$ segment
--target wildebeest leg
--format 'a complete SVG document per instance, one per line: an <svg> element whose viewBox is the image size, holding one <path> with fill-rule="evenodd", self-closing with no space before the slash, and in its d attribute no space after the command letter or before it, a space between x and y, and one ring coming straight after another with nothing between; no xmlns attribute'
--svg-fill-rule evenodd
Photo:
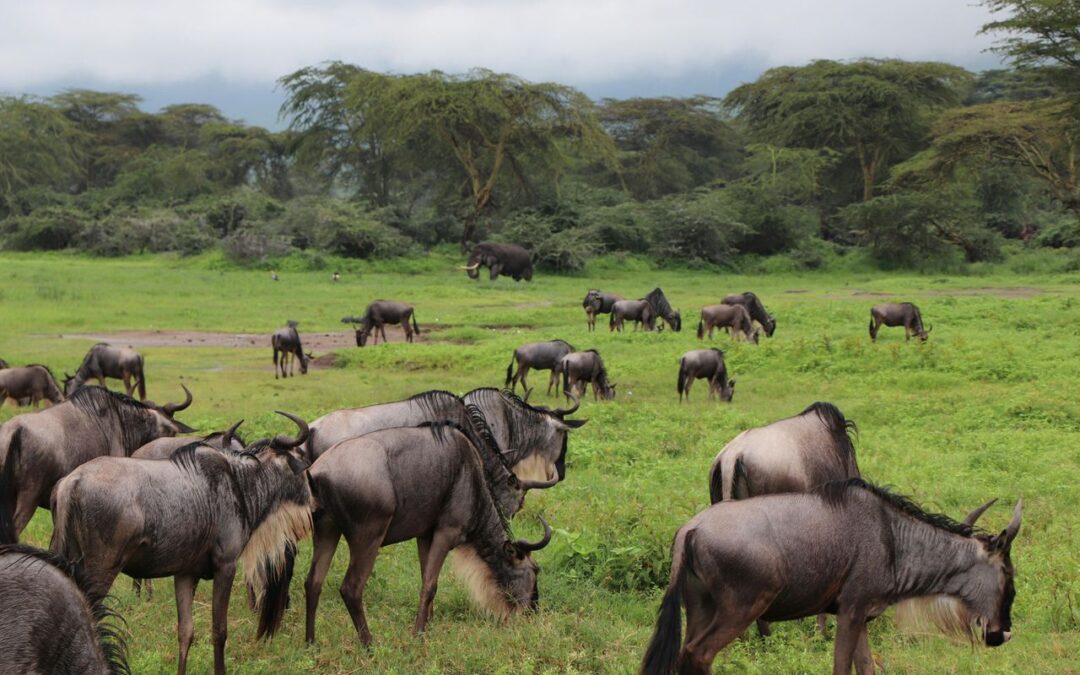
<svg viewBox="0 0 1080 675"><path fill-rule="evenodd" d="M687 605L688 622L687 627L687 636L680 658L680 673L708 674L712 662L719 651L742 634L758 615L762 614L775 597L775 592L757 598L749 608L736 602L721 602L715 606L711 616L700 614L695 619L693 627L690 622L690 604ZM703 610L707 603L702 603Z"/></svg>
<svg viewBox="0 0 1080 675"><path fill-rule="evenodd" d="M374 565L380 546L392 519L388 518L381 522L373 524L367 524L366 531L350 532L347 537L350 550L350 562L340 590L340 594L349 612L361 643L366 647L370 646L373 637L368 626L363 605L363 591Z"/></svg>
<svg viewBox="0 0 1080 675"><path fill-rule="evenodd" d="M122 375L122 379L125 389L127 395L131 396L134 390L134 388L131 382L131 376L128 371L124 370Z"/></svg>
<svg viewBox="0 0 1080 675"><path fill-rule="evenodd" d="M388 342L388 340L385 331L385 324L383 324L379 326L380 333L381 332L384 344Z"/></svg>
<svg viewBox="0 0 1080 675"><path fill-rule="evenodd" d="M224 659L227 637L228 607L236 569L235 563L221 566L214 574L212 614L213 630L215 675L225 675L226 670Z"/></svg>
<svg viewBox="0 0 1080 675"><path fill-rule="evenodd" d="M315 643L315 618L323 584L341 536L341 532L331 517L324 515L316 519L313 529L313 550L311 566L305 583L306 625L306 642Z"/></svg>
<svg viewBox="0 0 1080 675"><path fill-rule="evenodd" d="M186 674L187 657L194 635L192 610L194 594L198 581L198 577L177 575L174 579L174 584L177 612L177 633L179 645L178 674L182 675Z"/></svg>
<svg viewBox="0 0 1080 675"><path fill-rule="evenodd" d="M834 647L834 660L833 675L850 675L854 657L860 641L866 632L866 625L864 621L857 617L850 611L843 611L837 614L837 629ZM859 670L859 675L868 672L872 673L872 663L870 671Z"/></svg>
<svg viewBox="0 0 1080 675"><path fill-rule="evenodd" d="M133 586L133 591L137 597L141 597L142 588L145 587L147 600L151 600L153 593L153 579L148 579L132 578Z"/></svg>
<svg viewBox="0 0 1080 675"><path fill-rule="evenodd" d="M275 379L279 379L279 367L278 358L279 354L278 350L274 347L273 354L273 360L275 375Z"/></svg>
<svg viewBox="0 0 1080 675"><path fill-rule="evenodd" d="M857 675L873 675L874 668L873 661L868 638L868 627L866 623L863 623L859 632L854 653L854 664ZM825 615L819 615L821 618Z"/></svg>
<svg viewBox="0 0 1080 675"><path fill-rule="evenodd" d="M557 374L556 373L556 369L553 368L550 373L548 389L547 390L547 394L550 398L552 390L553 384L555 388L555 395L558 396L559 387Z"/></svg>
<svg viewBox="0 0 1080 675"><path fill-rule="evenodd" d="M436 531L431 540L428 550L427 561L423 568L420 602L414 628L414 635L421 635L424 631L431 614L433 601L437 591L438 577L446 557L450 550L452 540L458 538L459 534L456 530L452 534L444 531Z"/></svg>
<svg viewBox="0 0 1080 675"><path fill-rule="evenodd" d="M33 490L27 490L25 491L20 491L17 496L14 517L14 525L16 537L24 530L33 516L36 510L38 502Z"/></svg>
<svg viewBox="0 0 1080 675"><path fill-rule="evenodd" d="M763 638L768 638L771 634L771 624L767 621L759 619L756 622L756 626L759 636Z"/></svg>
<svg viewBox="0 0 1080 675"><path fill-rule="evenodd" d="M818 614L816 618L817 620L817 626L819 634L823 637L827 637L827 614Z"/></svg>

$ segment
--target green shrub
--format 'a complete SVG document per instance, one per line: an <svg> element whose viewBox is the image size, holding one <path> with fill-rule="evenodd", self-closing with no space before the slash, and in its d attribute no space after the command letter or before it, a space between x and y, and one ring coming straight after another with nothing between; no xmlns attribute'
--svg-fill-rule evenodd
<svg viewBox="0 0 1080 675"><path fill-rule="evenodd" d="M21 251L40 250L58 250L71 247L85 226L84 215L76 209L60 207L45 207L25 216L10 217L5 220L0 230L5 248Z"/></svg>

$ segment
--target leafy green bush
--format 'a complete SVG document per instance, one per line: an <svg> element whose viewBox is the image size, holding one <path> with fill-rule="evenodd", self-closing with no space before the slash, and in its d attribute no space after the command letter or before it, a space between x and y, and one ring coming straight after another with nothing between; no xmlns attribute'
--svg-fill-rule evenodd
<svg viewBox="0 0 1080 675"><path fill-rule="evenodd" d="M648 205L652 216L652 231L653 250L656 256L665 260L687 264L706 263L732 266L737 250L735 242L749 232L748 228L733 217L720 192L715 189L661 199Z"/></svg>
<svg viewBox="0 0 1080 675"><path fill-rule="evenodd" d="M60 250L71 246L85 226L84 215L77 209L61 207L46 207L35 211L27 216L8 217L0 228L5 248L21 251L38 250Z"/></svg>
<svg viewBox="0 0 1080 675"><path fill-rule="evenodd" d="M172 211L161 210L122 216L113 216L87 225L78 236L76 243L79 248L96 255L107 256L119 256L145 252L158 252L177 251L187 255L194 255L210 247L216 241L209 228L191 220L182 218Z"/></svg>

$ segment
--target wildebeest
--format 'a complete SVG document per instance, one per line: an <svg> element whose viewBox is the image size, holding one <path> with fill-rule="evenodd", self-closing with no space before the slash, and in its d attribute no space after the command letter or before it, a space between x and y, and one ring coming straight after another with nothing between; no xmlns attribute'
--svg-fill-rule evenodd
<svg viewBox="0 0 1080 675"><path fill-rule="evenodd" d="M383 430L341 442L322 455L309 469L310 483L321 510L315 516L313 561L307 582L307 641L314 642L314 620L322 584L342 534L349 546L350 560L340 591L362 644L368 646L372 639L363 604L363 592L380 547L417 538L423 584L413 633L422 634L430 617L439 575L447 554L455 548L455 561L480 604L502 618L520 609L533 609L538 605L537 574L539 570L529 554L550 542L551 530L544 522L545 537L537 544L512 539L507 518L498 506L497 494L504 481L488 479L478 449L457 428L436 426L432 428L400 428Z"/></svg>
<svg viewBox="0 0 1080 675"><path fill-rule="evenodd" d="M746 308L751 318L759 323L764 329L767 337L772 337L775 331L776 325L776 321L774 317L766 311L759 298L752 292L748 291L740 294L728 294L723 300L723 304L734 305L740 305Z"/></svg>
<svg viewBox="0 0 1080 675"><path fill-rule="evenodd" d="M90 348L74 376L65 373L64 394L69 397L89 380L96 378L101 386L106 387L105 378L122 379L126 394L131 397L137 386L140 400L146 398L146 386L144 370L144 357L131 348L114 347L106 343L99 343Z"/></svg>
<svg viewBox="0 0 1080 675"><path fill-rule="evenodd" d="M596 289L592 289L587 292L582 304L587 316L587 326L589 331L595 331L596 316L600 314L610 314L614 303L623 299L622 296L611 293L606 293Z"/></svg>
<svg viewBox="0 0 1080 675"><path fill-rule="evenodd" d="M21 533L38 506L48 508L50 493L57 482L81 464L102 456L126 457L140 447L156 438L195 431L173 417L176 413L187 408L192 402L191 392L184 387L186 397L183 403L154 406L97 386L84 386L67 400L40 412L15 416L0 428L0 461L5 462L11 438L21 430L23 452L15 471L18 498L15 514L16 533Z"/></svg>
<svg viewBox="0 0 1080 675"><path fill-rule="evenodd" d="M902 303L887 303L874 306L871 310L871 319L869 325L869 331L871 339L876 342L877 335L881 325L884 324L889 327L903 326L905 330L905 339L909 340L912 335L916 335L923 343L927 340L932 327L924 329L920 311L917 306L909 302Z"/></svg>
<svg viewBox="0 0 1080 675"><path fill-rule="evenodd" d="M290 320L285 327L280 328L273 333L271 340L273 351L273 360L275 368L275 379L278 379L279 373L281 377L287 377L294 372L295 361L299 358L301 374L306 374L309 360L314 358L311 354L304 352L299 334L297 330L298 322ZM286 372L286 365L288 361L288 372Z"/></svg>
<svg viewBox="0 0 1080 675"><path fill-rule="evenodd" d="M0 370L4 369L9 367L9 365L5 360L1 359L0 360Z"/></svg>
<svg viewBox="0 0 1080 675"><path fill-rule="evenodd" d="M744 499L761 495L794 492L808 492L829 481L861 477L850 434L856 431L856 425L847 419L834 404L816 401L797 415L741 432L718 453L710 470L710 498L712 503L724 500ZM768 635L770 631L767 622L758 620L759 634ZM818 615L818 624L821 634L826 633L825 615Z"/></svg>
<svg viewBox="0 0 1080 675"><path fill-rule="evenodd" d="M489 267L490 280L494 281L500 274L511 277L516 281L524 280L531 281L533 274L533 266L530 253L522 247L514 244L508 244L485 242L474 246L468 259L467 265L460 268L466 270L470 278L475 279L479 278L479 267Z"/></svg>
<svg viewBox="0 0 1080 675"><path fill-rule="evenodd" d="M616 385L609 382L606 369L599 352L593 349L571 353L563 357L559 365L559 369L562 374L564 392L568 395L576 390L579 398L583 396L587 384L591 384L595 400L599 398L606 400L614 400Z"/></svg>
<svg viewBox="0 0 1080 675"><path fill-rule="evenodd" d="M357 346L362 347L366 345L368 337L374 333L375 338L373 344L378 344L378 336L381 332L385 344L387 340L385 332L385 324L400 324L404 331L406 342L413 342L413 334L419 335L420 331L417 324L413 307L403 303L385 300L376 300L367 306L362 317L343 317L341 322L356 324L355 335ZM412 326L408 325L411 318Z"/></svg>
<svg viewBox="0 0 1080 675"><path fill-rule="evenodd" d="M681 313L677 310L673 309L667 299L662 290L658 287L649 293L645 298L649 303L653 310L654 316L662 319L676 332L681 332Z"/></svg>
<svg viewBox="0 0 1080 675"><path fill-rule="evenodd" d="M64 397L56 380L51 371L45 366L38 364L31 364L24 367L8 368L0 369L0 406L3 406L7 398L11 398L21 404L23 400L37 408L42 399L46 399L55 404L63 402Z"/></svg>
<svg viewBox="0 0 1080 675"><path fill-rule="evenodd" d="M698 339L704 339L707 330L709 338L712 338L714 329L718 327L731 329L731 335L734 340L741 331L746 340L758 343L760 331L753 329L751 318L746 308L741 305L718 304L702 307L697 334Z"/></svg>
<svg viewBox="0 0 1080 675"><path fill-rule="evenodd" d="M308 466L298 448L306 440L307 428L302 419L282 412L301 428L295 440L282 436L257 442L241 453L224 452L195 443L175 452L169 461L105 457L83 464L57 485L53 499L54 529L51 550L82 561L92 590L106 592L121 571L137 578L174 577L178 616L179 657L178 672L184 674L193 633L191 609L198 580L213 579L212 617L215 673L223 674L228 605L238 561L242 561L248 584L256 589L259 618L257 636L272 635L279 626L287 598L297 541L311 532L311 494L304 471Z"/></svg>
<svg viewBox="0 0 1080 675"><path fill-rule="evenodd" d="M551 395L552 384L555 386L555 394L558 395L559 389L557 367L562 358L569 353L574 351L574 347L565 341L560 339L550 341L530 343L520 346L514 350L512 357L507 369L505 385L513 391L520 379L524 390L528 391L526 377L530 369L545 370L550 370L549 382L547 393ZM515 362L519 370L514 372Z"/></svg>
<svg viewBox="0 0 1080 675"><path fill-rule="evenodd" d="M834 675L850 673L853 662L859 675L871 675L874 669L867 634L867 623L900 601L912 612L929 603L940 627L973 640L979 623L985 644L996 647L1011 638L1010 610L1015 595L1010 550L1021 523L1021 504L1018 500L1010 524L996 537L973 530L975 521L993 502L982 505L960 523L941 515L927 513L908 499L857 479L830 482L807 494L783 494L720 502L693 517L674 537L671 581L661 603L656 629L643 660L642 673L708 673L715 655L757 619L772 621L796 619L823 612L836 614L838 626L834 649ZM687 607L686 639L681 641L681 607Z"/></svg>
<svg viewBox="0 0 1080 675"><path fill-rule="evenodd" d="M462 399L446 391L429 391L401 401L331 412L311 423L311 436L307 446L309 461L313 462L332 445L344 440L387 428L416 426L425 423L451 421L463 427L471 423L465 406L472 403L479 409L496 440L496 444L519 479L544 481L564 477L569 431L585 424L586 420L566 419L578 409L577 401L571 408L550 410L529 405L511 392L487 387L468 392Z"/></svg>
<svg viewBox="0 0 1080 675"><path fill-rule="evenodd" d="M116 675L129 673L124 640L121 635L122 621L106 605L103 597L90 592L79 566L61 557L30 546L16 544L16 535L12 519L15 499L14 468L19 456L19 434L12 441L8 461L0 472L0 596L3 608L0 612L0 673L43 675Z"/></svg>
<svg viewBox="0 0 1080 675"><path fill-rule="evenodd" d="M677 389L681 403L684 393L688 403L692 385L695 379L707 379L709 388L708 395L711 400L715 395L722 401L731 402L736 381L728 378L723 352L715 348L692 350L684 353L680 359L680 364L677 382Z"/></svg>
<svg viewBox="0 0 1080 675"><path fill-rule="evenodd" d="M628 319L634 321L636 330L639 322L645 330L650 331L654 330L656 326L655 321L656 315L652 307L646 299L637 300L619 300L613 303L610 314L609 331L622 331L624 322Z"/></svg>

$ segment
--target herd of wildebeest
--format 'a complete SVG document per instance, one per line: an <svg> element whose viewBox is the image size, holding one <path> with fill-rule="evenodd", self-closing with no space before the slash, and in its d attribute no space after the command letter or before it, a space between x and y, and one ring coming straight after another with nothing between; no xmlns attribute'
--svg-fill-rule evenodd
<svg viewBox="0 0 1080 675"><path fill-rule="evenodd" d="M199 580L212 580L212 638L215 673L224 673L229 601L238 564L244 573L249 607L258 614L257 637L273 636L284 618L298 545L310 534L314 551L305 587L306 642L315 643L315 621L322 585L343 536L350 556L340 592L362 645L372 642L362 596L381 546L415 539L420 557L421 593L413 631L421 635L429 625L441 567L452 549L456 568L478 604L500 619L539 607L538 568L531 555L551 542L550 526L536 543L514 537L510 527L529 490L550 489L566 478L569 435L586 421L572 418L589 384L596 399L613 400L616 391L597 350L576 351L567 341L555 340L517 347L506 372L505 389L477 388L461 396L435 389L395 402L334 411L312 421L281 411L296 426L297 434L244 442L237 424L202 437L176 417L194 401L186 386L182 403L157 404L146 399L145 359L132 349L96 344L61 387L46 366L0 367L0 405L9 397L21 406L52 402L45 410L15 416L0 427L0 673L128 673L123 629L104 600L119 573L128 574L150 596L152 579L173 576L178 614L179 672L184 674L193 634L192 604ZM771 622L816 615L824 635L827 613L836 615L834 673L873 673L866 623L896 604L898 616L928 619L947 632L996 647L1010 638L1014 572L1009 553L1022 519L1019 501L1008 526L995 536L974 526L993 499L959 521L924 511L912 501L861 479L851 435L855 427L833 404L817 402L794 416L740 433L718 453L708 473L709 506L676 532L672 548L671 578L640 668L643 673L708 673L716 653L755 623L764 638ZM591 332L598 314L609 314L612 332L631 320L646 330L681 330L681 317L658 288L637 301L591 289L582 302ZM701 309L698 338L721 327L754 343L775 333L777 322L754 293L741 293ZM711 396L731 402L735 381L729 378L721 349L690 350L680 358L676 392L688 401L694 379L707 379ZM402 324L407 341L420 332L412 306L376 300L355 323L357 346L385 332L385 324ZM309 359L294 321L272 335L275 377L307 372ZM874 340L880 326L903 326L907 337L927 338L918 307L907 303L873 306L869 331ZM528 258L496 256L506 246L480 245L465 268L474 279L480 266L521 280L533 277ZM49 551L16 543L38 506L52 511L53 531ZM566 396L569 408L530 404L529 370L549 370L548 395ZM105 377L124 380L125 395L105 388Z"/></svg>

